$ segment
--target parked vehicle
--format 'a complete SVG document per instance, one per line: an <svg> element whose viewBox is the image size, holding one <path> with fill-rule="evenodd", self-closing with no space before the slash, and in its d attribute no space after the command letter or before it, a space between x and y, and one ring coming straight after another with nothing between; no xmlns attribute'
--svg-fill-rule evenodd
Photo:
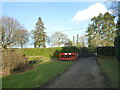
<svg viewBox="0 0 120 90"><path fill-rule="evenodd" d="M76 60L78 57L78 53L60 53L59 55L59 59L62 60Z"/></svg>

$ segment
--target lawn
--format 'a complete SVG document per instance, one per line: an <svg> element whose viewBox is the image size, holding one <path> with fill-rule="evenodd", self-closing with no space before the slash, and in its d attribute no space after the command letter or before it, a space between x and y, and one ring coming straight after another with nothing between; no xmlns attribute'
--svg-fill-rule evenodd
<svg viewBox="0 0 120 90"><path fill-rule="evenodd" d="M49 60L51 59L46 57L40 56L28 56L27 59L28 57L28 61L35 60Z"/></svg>
<svg viewBox="0 0 120 90"><path fill-rule="evenodd" d="M43 56L49 58L51 58L51 55L52 57L56 50L58 50L58 51L62 50L62 47L58 47L56 48L28 48L16 49L18 51L23 53L27 56Z"/></svg>
<svg viewBox="0 0 120 90"><path fill-rule="evenodd" d="M52 60L54 61L45 62L40 64L35 68L27 72L16 74L11 75L2 77L2 88L35 88L39 87L48 82L52 80L53 80L54 77L64 72L69 66L70 65L74 62L72 61L64 61Z"/></svg>
<svg viewBox="0 0 120 90"><path fill-rule="evenodd" d="M120 85L118 85L118 66L120 66L120 64L115 57L111 56L104 56L106 57L101 57L97 58L99 59L99 62L102 68L106 74L111 83L112 87L114 88L118 88L119 87L120 89Z"/></svg>

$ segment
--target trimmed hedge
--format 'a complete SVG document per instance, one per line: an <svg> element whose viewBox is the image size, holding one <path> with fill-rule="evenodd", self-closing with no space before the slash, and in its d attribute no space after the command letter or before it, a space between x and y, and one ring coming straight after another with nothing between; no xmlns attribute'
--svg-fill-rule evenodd
<svg viewBox="0 0 120 90"><path fill-rule="evenodd" d="M52 58L59 58L59 53L78 53L79 51L80 50L76 47L62 47L61 50L56 50L51 57Z"/></svg>
<svg viewBox="0 0 120 90"><path fill-rule="evenodd" d="M115 56L114 47L110 46L112 47L97 47L97 55L100 56Z"/></svg>
<svg viewBox="0 0 120 90"><path fill-rule="evenodd" d="M117 57L118 61L120 61L120 36L118 36L115 38L114 45L115 54Z"/></svg>
<svg viewBox="0 0 120 90"><path fill-rule="evenodd" d="M96 52L96 48L84 47L80 48L79 47L79 52L83 54L95 54Z"/></svg>

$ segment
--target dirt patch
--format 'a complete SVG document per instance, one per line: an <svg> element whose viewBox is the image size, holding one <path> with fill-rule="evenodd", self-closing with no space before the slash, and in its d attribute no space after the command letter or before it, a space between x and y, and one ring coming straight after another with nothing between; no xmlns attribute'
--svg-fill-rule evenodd
<svg viewBox="0 0 120 90"><path fill-rule="evenodd" d="M46 85L42 86L42 88L111 88L111 87L108 80L105 78L104 73L101 69L97 62L97 59L94 57L89 57L87 58L81 58L77 61L75 61L75 63L64 73L55 80L54 81L49 83Z"/></svg>
<svg viewBox="0 0 120 90"><path fill-rule="evenodd" d="M32 65L27 65L22 68L12 71L11 75L12 74L14 74L26 72L34 68L36 68Z"/></svg>

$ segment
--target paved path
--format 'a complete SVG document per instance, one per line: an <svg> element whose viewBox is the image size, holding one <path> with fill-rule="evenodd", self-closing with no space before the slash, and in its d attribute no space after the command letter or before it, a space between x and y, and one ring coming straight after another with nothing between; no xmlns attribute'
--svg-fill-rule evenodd
<svg viewBox="0 0 120 90"><path fill-rule="evenodd" d="M44 86L44 88L111 88L109 84L108 85L108 80L104 77L104 73L102 72L98 63L97 64L97 59L94 57L91 57L87 58L81 58L74 64L64 73L51 83L48 83L50 84Z"/></svg>

